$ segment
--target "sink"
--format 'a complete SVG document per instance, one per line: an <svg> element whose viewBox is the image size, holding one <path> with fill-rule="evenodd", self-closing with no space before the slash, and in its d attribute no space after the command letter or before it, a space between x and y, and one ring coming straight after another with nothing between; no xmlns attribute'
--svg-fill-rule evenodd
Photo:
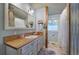
<svg viewBox="0 0 79 59"><path fill-rule="evenodd" d="M31 36L27 36L24 38L29 39L34 39L38 37L38 35L29 35Z"/></svg>

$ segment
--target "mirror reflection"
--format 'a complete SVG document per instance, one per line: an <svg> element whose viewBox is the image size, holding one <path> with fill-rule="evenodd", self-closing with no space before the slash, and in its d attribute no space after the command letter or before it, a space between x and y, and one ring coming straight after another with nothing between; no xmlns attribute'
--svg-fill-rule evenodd
<svg viewBox="0 0 79 59"><path fill-rule="evenodd" d="M24 28L24 29L31 28L35 28L35 17L32 15L31 15L21 8L18 7L10 3L9 3L7 7L8 7L8 11L5 12L8 12L8 20L7 18L8 23L8 27L21 28L21 29ZM33 10L30 12L35 12ZM6 25L7 25L7 24L6 23Z"/></svg>

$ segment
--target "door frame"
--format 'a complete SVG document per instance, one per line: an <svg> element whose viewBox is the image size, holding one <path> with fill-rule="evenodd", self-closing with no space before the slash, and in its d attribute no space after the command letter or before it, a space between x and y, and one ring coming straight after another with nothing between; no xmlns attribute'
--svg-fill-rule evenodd
<svg viewBox="0 0 79 59"><path fill-rule="evenodd" d="M46 6L45 9L45 22L46 20L45 25L46 25L45 32L45 48L48 48L48 6ZM69 14L69 40L68 45L69 43L68 51L69 49L68 53L70 56L71 48L71 12L70 3L65 3L69 5L68 6L69 12L68 10Z"/></svg>
<svg viewBox="0 0 79 59"><path fill-rule="evenodd" d="M45 6L45 26L46 24L45 31L45 48L48 48L48 6Z"/></svg>
<svg viewBox="0 0 79 59"><path fill-rule="evenodd" d="M69 3L68 2L69 6L69 56L71 53L71 4Z"/></svg>

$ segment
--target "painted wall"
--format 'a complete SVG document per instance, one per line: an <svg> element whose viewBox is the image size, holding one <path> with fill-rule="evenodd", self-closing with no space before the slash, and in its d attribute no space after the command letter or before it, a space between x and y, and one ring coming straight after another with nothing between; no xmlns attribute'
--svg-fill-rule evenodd
<svg viewBox="0 0 79 59"><path fill-rule="evenodd" d="M74 55L79 55L79 3L75 4L77 3L72 3L70 9L71 7L71 54Z"/></svg>
<svg viewBox="0 0 79 59"><path fill-rule="evenodd" d="M0 54L5 54L5 50L3 41L3 37L6 36L16 34L22 34L23 33L35 31L36 30L30 30L32 29L28 30L30 29L26 30L5 30L4 27L4 4L1 4L0 2Z"/></svg>
<svg viewBox="0 0 79 59"><path fill-rule="evenodd" d="M36 30L37 32L40 31L44 33L43 37L44 35L44 39L45 39L45 37L46 39L45 33L46 35L45 30L43 27L45 23L46 19L45 17L46 15L45 6L44 8L40 8L35 10L36 22ZM39 19L40 20L43 21L44 24L42 25L38 24ZM44 43L45 45L45 40L44 40Z"/></svg>
<svg viewBox="0 0 79 59"><path fill-rule="evenodd" d="M39 19L40 20L44 22L45 16L45 8L40 8L35 10L36 22L36 31L42 31L43 29L43 25L38 24Z"/></svg>
<svg viewBox="0 0 79 59"><path fill-rule="evenodd" d="M69 39L69 13L68 4L63 11L60 16L60 19L59 24L60 22L59 27L59 32L58 37L59 35L58 39L59 37L59 43L60 47L62 47L67 53L68 49Z"/></svg>

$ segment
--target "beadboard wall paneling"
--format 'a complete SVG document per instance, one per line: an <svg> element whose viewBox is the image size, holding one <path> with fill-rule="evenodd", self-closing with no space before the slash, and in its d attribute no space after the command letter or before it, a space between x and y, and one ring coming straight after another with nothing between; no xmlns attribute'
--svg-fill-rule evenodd
<svg viewBox="0 0 79 59"><path fill-rule="evenodd" d="M70 5L71 11L71 54L74 55L78 55L79 53L79 3L74 3Z"/></svg>

